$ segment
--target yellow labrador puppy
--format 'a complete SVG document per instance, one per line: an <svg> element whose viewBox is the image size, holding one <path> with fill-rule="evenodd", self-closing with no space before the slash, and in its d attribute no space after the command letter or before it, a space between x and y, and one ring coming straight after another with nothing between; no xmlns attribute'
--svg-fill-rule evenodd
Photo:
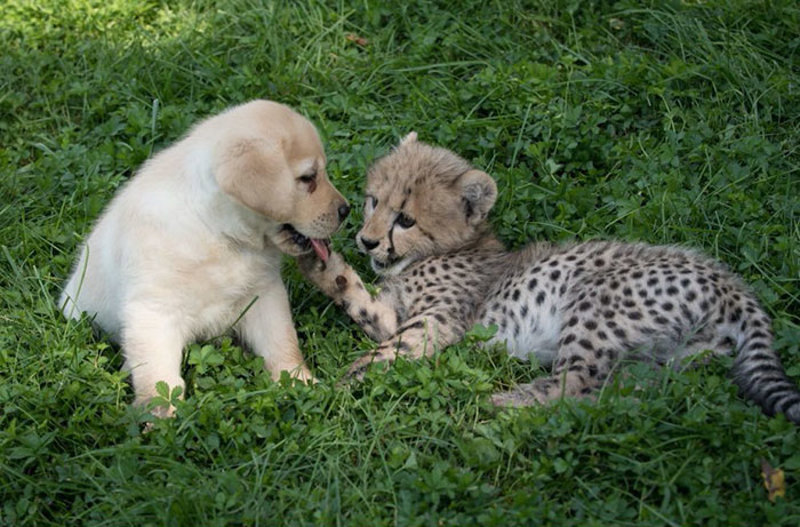
<svg viewBox="0 0 800 527"><path fill-rule="evenodd" d="M347 202L326 177L326 157L317 131L309 121L286 106L259 99L228 110L197 124L183 139L150 159L113 199L83 245L74 270L61 296L60 306L67 317L78 318L83 311L94 317L94 322L122 345L126 367L131 371L137 405L154 398L156 382L165 381L170 387L185 386L180 370L183 347L191 341L220 334L240 318L236 328L245 343L262 358L275 379L283 370L304 381L313 379L301 356L280 269L281 254L298 255L314 250L323 260L328 258L327 238L336 230L350 209Z"/></svg>

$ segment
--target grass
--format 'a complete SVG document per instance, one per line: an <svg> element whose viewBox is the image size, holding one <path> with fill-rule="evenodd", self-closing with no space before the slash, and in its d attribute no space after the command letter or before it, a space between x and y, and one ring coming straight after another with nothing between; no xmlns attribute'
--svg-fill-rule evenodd
<svg viewBox="0 0 800 527"><path fill-rule="evenodd" d="M774 319L778 351L796 381L800 375L800 11L793 1L618 2L600 1L464 1L455 10L450 2L342 2L3 0L0 29L0 524L9 525L374 525L701 524L800 524L800 435L784 418L768 418L735 394L722 360L684 372L657 373L634 367L638 383L609 387L596 403L569 402L512 413L495 413L486 401L489 392L541 374L536 368L479 345L480 331L428 361L399 363L386 374L374 373L352 391L334 387L334 380L372 343L287 263L285 273L303 349L320 383L312 388L272 382L256 359L226 337L190 346L185 362L188 396L175 417L144 436L118 349L86 324L66 323L53 305L82 238L115 191L148 156L181 136L193 121L232 104L262 96L294 105L317 124L327 145L332 179L357 207L335 245L369 277L365 261L352 242L360 217L360 188L367 165L412 128L424 140L449 147L495 175L501 193L491 221L510 247L530 240L608 237L692 245L712 254L745 276ZM785 471L788 493L772 504L761 482L760 459Z"/></svg>

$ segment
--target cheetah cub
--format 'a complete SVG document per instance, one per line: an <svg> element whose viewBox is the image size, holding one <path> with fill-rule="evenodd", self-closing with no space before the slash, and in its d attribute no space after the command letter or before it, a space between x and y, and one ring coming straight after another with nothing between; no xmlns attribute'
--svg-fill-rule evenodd
<svg viewBox="0 0 800 527"><path fill-rule="evenodd" d="M427 356L460 340L475 323L498 328L493 340L504 344L511 355L524 359L533 353L542 365L552 365L552 374L491 397L498 406L526 406L562 397L588 395L602 384L619 358L634 357L660 364L706 350L721 354L736 354L733 377L745 395L759 403L767 414L782 412L792 421L800 424L800 394L773 350L769 318L748 288L721 264L689 249L605 241L567 244L534 243L517 252L508 252L491 232L486 218L498 195L493 179L450 151L421 143L412 131L393 151L372 165L367 177L364 223L356 238L358 247L370 255L373 269L382 276L379 295L373 297L353 270L334 252L323 262L311 255L300 260L303 273L352 317L380 345L351 366L348 376L361 378L371 362Z"/></svg>

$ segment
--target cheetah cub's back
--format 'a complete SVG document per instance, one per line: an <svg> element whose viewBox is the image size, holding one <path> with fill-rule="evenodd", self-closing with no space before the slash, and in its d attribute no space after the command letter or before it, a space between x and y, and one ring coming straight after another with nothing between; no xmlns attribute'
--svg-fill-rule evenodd
<svg viewBox="0 0 800 527"><path fill-rule="evenodd" d="M495 405L519 406L545 402L565 395L582 396L598 388L620 358L637 358L661 364L704 351L735 355L733 378L746 396L759 403L767 414L782 412L795 423L800 423L800 393L785 373L773 348L769 319L749 289L722 264L689 249L605 241L565 244L535 243L517 252L507 252L492 233L487 218L498 192L492 178L449 150L421 143L412 131L392 152L375 162L367 174L364 223L356 238L359 248L370 256L374 270L382 275L381 291L375 298L366 293L358 275L335 254L326 265L302 265L308 277L340 304L380 345L352 365L349 375L360 378L370 362L422 357L460 340L474 323L499 327L494 339L505 344L509 352L523 359L534 354L543 364L552 364L552 374L493 396Z"/></svg>
<svg viewBox="0 0 800 527"><path fill-rule="evenodd" d="M590 393L602 384L618 359L626 357L662 364L707 350L726 355L736 354L733 377L745 395L760 403L767 413L783 412L793 421L800 422L800 394L785 374L777 356L771 348L772 340L769 319L747 287L720 263L691 250L675 247L601 241L563 246L533 246L521 251L516 264L489 294L480 317L482 324L497 324L498 331L494 338L505 343L510 353L524 358L531 351L545 364L553 363L553 375L496 395L492 399L498 405L519 406L548 400L561 393L577 395Z"/></svg>

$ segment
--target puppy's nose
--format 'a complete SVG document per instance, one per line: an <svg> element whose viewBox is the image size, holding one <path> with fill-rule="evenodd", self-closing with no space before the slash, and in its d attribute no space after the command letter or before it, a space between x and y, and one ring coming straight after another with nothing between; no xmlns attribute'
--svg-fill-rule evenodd
<svg viewBox="0 0 800 527"><path fill-rule="evenodd" d="M368 239L361 236L360 240L362 244L367 250L371 250L378 246L380 242L373 240Z"/></svg>
<svg viewBox="0 0 800 527"><path fill-rule="evenodd" d="M347 204L342 204L338 209L338 214L340 222L344 220L347 216L348 215L350 210L350 206Z"/></svg>

